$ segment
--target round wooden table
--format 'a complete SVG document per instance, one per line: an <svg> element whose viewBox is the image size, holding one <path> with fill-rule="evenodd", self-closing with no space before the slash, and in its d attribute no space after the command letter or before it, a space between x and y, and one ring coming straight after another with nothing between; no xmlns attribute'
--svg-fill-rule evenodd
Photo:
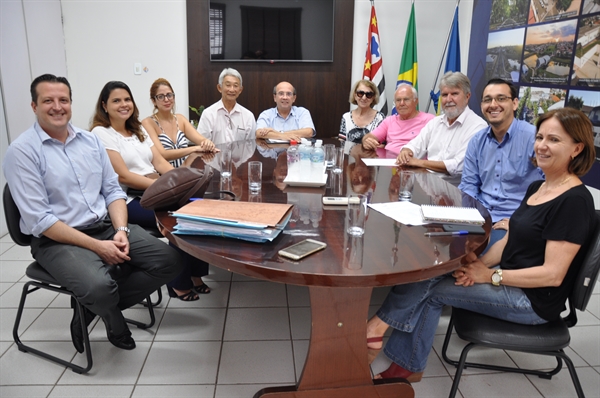
<svg viewBox="0 0 600 398"><path fill-rule="evenodd" d="M239 240L205 236L188 236L171 234L176 220L164 212L157 212L160 230L170 241L185 251L215 266L250 277L276 282L309 286L312 322L309 350L300 380L295 386L266 388L256 393L255 397L309 397L313 398L358 397L411 397L415 394L409 383L403 380L372 380L367 358L366 325L372 288L415 282L450 272L459 267L468 253L480 254L486 246L491 227L491 218L485 208L434 173L416 169L416 181L412 203L477 207L486 220L483 235L424 237L424 231L442 231L442 225L406 226L372 209L368 210L364 237L356 239L345 233L345 207L322 206L322 196L345 196L352 193L366 193L371 203L392 202L398 198L399 173L397 168L381 166L367 167L361 159L377 154L363 151L359 146L352 148L346 158L344 172L336 175L329 171L327 186L320 188L289 187L282 182L287 173L285 145L266 146L261 142L248 141L234 143L224 150L232 150L232 177L222 180L219 171L219 155L203 159L216 170L209 190L230 189L238 195L238 200L294 204L293 216L284 231L272 242L260 244ZM277 251L307 238L327 242L327 248L296 262L279 256ZM263 162L263 181L260 195L248 195L247 164L251 159ZM194 165L203 165L199 159Z"/></svg>

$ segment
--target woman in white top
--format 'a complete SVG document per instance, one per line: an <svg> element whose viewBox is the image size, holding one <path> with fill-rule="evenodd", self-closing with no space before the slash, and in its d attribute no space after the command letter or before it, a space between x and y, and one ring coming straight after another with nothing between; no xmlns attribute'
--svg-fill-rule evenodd
<svg viewBox="0 0 600 398"><path fill-rule="evenodd" d="M144 119L142 123L160 154L176 168L182 165L189 166L195 157L189 155L200 152L215 152L215 146L210 140L204 137L195 129L184 115L175 113L175 94L169 82L163 78L158 78L152 85L150 89L150 98L154 106L153 115ZM195 142L196 146L188 146L188 141Z"/></svg>
<svg viewBox="0 0 600 398"><path fill-rule="evenodd" d="M102 90L98 99L92 123L92 130L102 141L106 149L113 168L119 177L119 181L123 189L145 190L153 183L159 174L163 174L174 168L160 154L138 119L139 112L130 89L124 82L112 81L106 84ZM186 263L185 269L179 277L167 285L171 297L177 297L184 301L193 301L199 299L194 285L205 286L200 278L208 273L208 265L178 249L182 256L182 260ZM139 197L128 194L127 205L129 222L147 228L156 228L156 223L154 213L141 207L139 203Z"/></svg>

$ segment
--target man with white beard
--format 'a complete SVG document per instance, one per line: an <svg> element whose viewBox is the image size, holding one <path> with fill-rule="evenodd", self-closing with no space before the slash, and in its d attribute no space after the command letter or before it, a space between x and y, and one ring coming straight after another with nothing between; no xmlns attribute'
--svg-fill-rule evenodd
<svg viewBox="0 0 600 398"><path fill-rule="evenodd" d="M420 134L403 147L397 158L397 164L404 166L421 167L449 175L460 180L464 164L464 158L468 143L472 136L487 126L486 121L474 113L467 105L471 94L470 82L467 76L459 72L448 72L442 78L439 86L441 93L441 104L444 114L433 119L424 126Z"/></svg>

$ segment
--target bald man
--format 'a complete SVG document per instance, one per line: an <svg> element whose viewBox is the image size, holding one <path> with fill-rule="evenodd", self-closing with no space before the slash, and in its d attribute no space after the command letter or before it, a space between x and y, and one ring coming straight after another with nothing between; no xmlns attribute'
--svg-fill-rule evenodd
<svg viewBox="0 0 600 398"><path fill-rule="evenodd" d="M293 105L296 99L296 89L288 82L281 82L273 88L273 96L276 107L263 111L260 115L257 122L256 137L263 139L273 139L290 141L313 137L317 134L310 113L306 108L298 107Z"/></svg>

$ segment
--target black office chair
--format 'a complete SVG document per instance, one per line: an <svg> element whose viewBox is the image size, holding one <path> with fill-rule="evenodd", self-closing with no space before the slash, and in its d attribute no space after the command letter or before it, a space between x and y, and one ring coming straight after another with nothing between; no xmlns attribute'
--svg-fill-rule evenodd
<svg viewBox="0 0 600 398"><path fill-rule="evenodd" d="M593 234L592 241L578 275L572 292L568 300L569 308L569 313L565 318L544 324L531 326L513 323L463 309L453 308L452 315L447 331L442 350L443 359L457 368L449 397L453 398L456 394L462 373L464 368L468 367L534 375L541 378L550 379L560 371L564 360L568 368L576 390L578 398L585 397L574 366L571 360L563 350L570 344L569 328L577 323L576 309L584 312L593 292L600 270L600 211L596 211L596 228ZM556 357L557 365L553 370L546 371L516 368L477 363L466 362L468 352L476 346L480 346ZM459 361L450 360L447 355L447 350L453 328L456 330L458 337L469 342L463 349Z"/></svg>
<svg viewBox="0 0 600 398"><path fill-rule="evenodd" d="M93 365L88 332L83 314L83 308L72 292L59 284L38 262L34 261L26 268L26 274L31 280L24 285L13 329L13 338L19 350L23 352L29 352L70 368L75 372L80 374L87 373ZM83 333L84 345L84 351L86 355L87 365L82 367L24 344L19 337L18 331L26 299L28 295L40 289L43 289L71 296L75 306L74 311L78 311ZM5 185L3 193L3 201L5 216L9 233L13 241L20 246L30 246L32 236L21 233L19 226L20 218L20 212L13 199L8 185ZM152 327L156 321L152 303L149 296L145 301L148 307L151 322L145 323L129 319L125 320L141 329ZM116 272L116 280L126 277L131 270L126 266L119 266Z"/></svg>

